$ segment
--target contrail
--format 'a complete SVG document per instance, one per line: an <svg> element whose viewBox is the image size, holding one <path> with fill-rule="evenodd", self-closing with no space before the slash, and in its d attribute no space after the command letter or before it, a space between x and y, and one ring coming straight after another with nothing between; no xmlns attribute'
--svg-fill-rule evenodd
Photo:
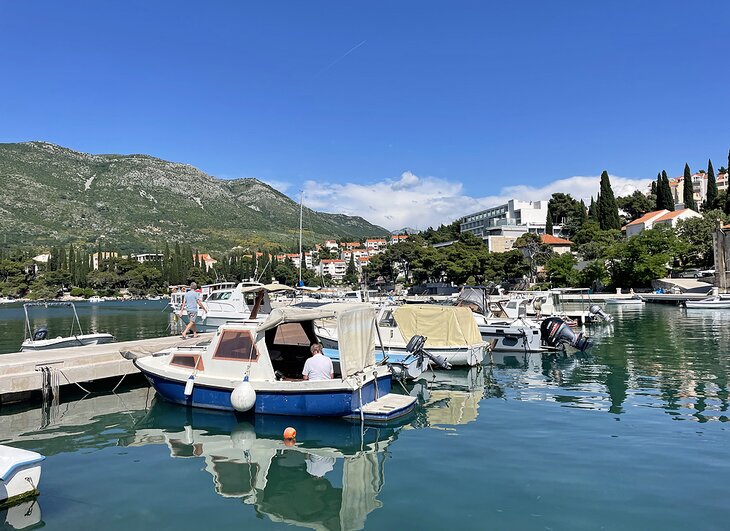
<svg viewBox="0 0 730 531"><path fill-rule="evenodd" d="M328 70L345 58L350 54L365 44L367 40L364 40L359 43L350 49L345 53L341 56L332 62L320 71L319 71L317 75L320 75Z"/></svg>

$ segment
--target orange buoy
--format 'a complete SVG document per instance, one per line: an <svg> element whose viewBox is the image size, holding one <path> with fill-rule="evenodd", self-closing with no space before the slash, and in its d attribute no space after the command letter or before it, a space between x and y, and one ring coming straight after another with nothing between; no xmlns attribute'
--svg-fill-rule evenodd
<svg viewBox="0 0 730 531"><path fill-rule="evenodd" d="M296 432L295 428L291 427L287 427L284 431L283 435L285 440L292 440L296 438Z"/></svg>

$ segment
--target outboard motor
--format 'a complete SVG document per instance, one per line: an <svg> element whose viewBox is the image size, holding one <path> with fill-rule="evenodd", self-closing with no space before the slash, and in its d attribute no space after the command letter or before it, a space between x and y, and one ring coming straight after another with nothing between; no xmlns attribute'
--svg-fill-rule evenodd
<svg viewBox="0 0 730 531"><path fill-rule="evenodd" d="M442 356L434 355L430 353L423 348L427 338L420 335L414 335L409 341L405 349L410 353L421 358L427 358L441 369L451 369L451 364L446 361Z"/></svg>
<svg viewBox="0 0 730 531"><path fill-rule="evenodd" d="M589 307L589 312L595 316L599 316L603 320L607 322L611 322L613 318L605 312L600 306L594 304Z"/></svg>
<svg viewBox="0 0 730 531"><path fill-rule="evenodd" d="M48 335L48 331L46 327L41 327L36 329L35 329L33 333L33 341L41 341L46 339Z"/></svg>
<svg viewBox="0 0 730 531"><path fill-rule="evenodd" d="M541 328L541 338L548 346L555 347L564 344L568 344L582 352L591 346L589 338L580 333L576 334L563 320L557 317L551 317L542 321Z"/></svg>

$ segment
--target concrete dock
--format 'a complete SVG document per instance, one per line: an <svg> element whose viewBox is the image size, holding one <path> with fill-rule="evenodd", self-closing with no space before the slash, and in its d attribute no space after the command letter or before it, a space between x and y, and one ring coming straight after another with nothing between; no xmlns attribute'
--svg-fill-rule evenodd
<svg viewBox="0 0 730 531"><path fill-rule="evenodd" d="M215 333L205 333L194 339L183 340L178 336L120 342L99 345L47 350L0 354L0 405L31 400L33 392L42 391L44 382L44 368L48 368L57 373L57 381L60 387L97 381L137 373L138 371L131 361L123 358L119 352L132 351L144 355L150 355L154 352L177 346L187 346L209 341Z"/></svg>

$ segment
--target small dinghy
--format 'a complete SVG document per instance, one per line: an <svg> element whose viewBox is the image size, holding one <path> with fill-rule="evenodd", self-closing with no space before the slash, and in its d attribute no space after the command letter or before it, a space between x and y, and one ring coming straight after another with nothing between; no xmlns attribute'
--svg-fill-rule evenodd
<svg viewBox="0 0 730 531"><path fill-rule="evenodd" d="M26 450L0 445L0 506L11 505L38 494L38 488L41 472L41 462L46 458L38 453Z"/></svg>
<svg viewBox="0 0 730 531"><path fill-rule="evenodd" d="M110 343L116 341L115 337L108 333L101 333L83 334L79 318L74 304L70 302L37 302L24 304L25 320L25 338L19 351L34 351L93 345ZM63 307L72 309L74 317L71 324L70 336L49 337L47 327L32 329L28 310L33 307L54 308Z"/></svg>
<svg viewBox="0 0 730 531"><path fill-rule="evenodd" d="M730 299L722 299L719 297L712 297L697 301L686 301L685 304L686 308L691 309L730 309Z"/></svg>
<svg viewBox="0 0 730 531"><path fill-rule="evenodd" d="M606 305L618 305L627 306L631 305L636 306L641 306L646 302L638 296L633 297L623 298L610 298L605 300Z"/></svg>

